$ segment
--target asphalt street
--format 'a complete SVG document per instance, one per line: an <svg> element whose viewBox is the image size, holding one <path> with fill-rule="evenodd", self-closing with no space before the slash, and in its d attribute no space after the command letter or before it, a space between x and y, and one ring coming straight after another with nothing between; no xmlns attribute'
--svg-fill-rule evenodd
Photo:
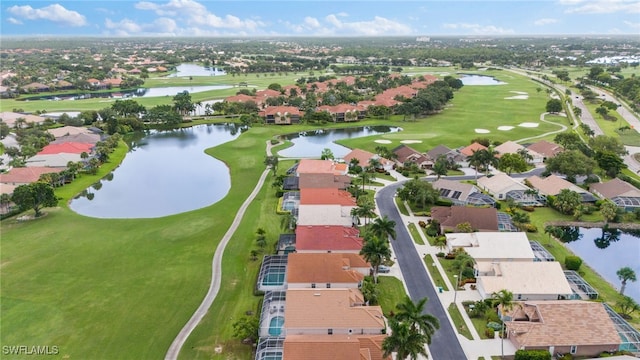
<svg viewBox="0 0 640 360"><path fill-rule="evenodd" d="M396 256L396 260L400 267L410 296L414 302L425 297L429 299L425 306L425 311L439 319L440 328L432 338L432 342L429 348L433 359L463 359L467 358L458 340L456 331L449 322L445 307L449 304L442 304L437 295L436 290L430 280L423 265L423 260L417 252L410 235L404 225L394 202L394 193L403 184L399 182L384 188L377 193L376 200L380 214L386 215L396 223L396 240L390 240Z"/></svg>

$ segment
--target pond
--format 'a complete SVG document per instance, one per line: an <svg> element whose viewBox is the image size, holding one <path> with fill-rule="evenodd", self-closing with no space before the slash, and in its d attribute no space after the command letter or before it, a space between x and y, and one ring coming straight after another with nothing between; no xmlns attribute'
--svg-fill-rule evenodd
<svg viewBox="0 0 640 360"><path fill-rule="evenodd" d="M181 86L169 87L147 88L140 88L133 90L127 90L110 92L88 93L74 93L55 96L54 95L38 97L32 97L16 100L20 101L47 100L51 101L72 100L78 100L94 98L111 98L120 99L144 97L149 97L174 96L181 92L188 91L190 94L214 90L220 90L232 88L232 85L208 85L204 86Z"/></svg>
<svg viewBox="0 0 640 360"><path fill-rule="evenodd" d="M613 229L568 227L564 229L564 239L561 239L567 247L600 275L617 289L622 285L616 274L619 269L626 266L631 267L640 281L640 233L635 233ZM628 282L624 293L640 303L640 282Z"/></svg>
<svg viewBox="0 0 640 360"><path fill-rule="evenodd" d="M290 140L294 145L277 153L282 157L303 158L319 158L324 148L330 149L336 158L340 158L347 154L351 149L334 143L334 141L347 138L354 138L381 134L400 131L400 127L378 126L361 127L340 129L321 129L308 131L284 136L287 140Z"/></svg>
<svg viewBox="0 0 640 360"><path fill-rule="evenodd" d="M219 76L226 75L225 71L221 69L213 67L206 67L194 64L182 64L176 67L176 72L167 76L170 77L178 77L201 76Z"/></svg>
<svg viewBox="0 0 640 360"><path fill-rule="evenodd" d="M72 200L70 204L71 209L82 215L100 218L152 218L180 213L208 206L222 199L230 189L230 171L224 163L204 153L205 149L233 140L239 135L242 129L230 123L230 125L202 125L168 131L154 131L127 138L130 149L121 165L106 177L86 190L78 197Z"/></svg>
<svg viewBox="0 0 640 360"><path fill-rule="evenodd" d="M486 85L502 85L507 83L502 82L490 76L476 75L468 74L464 74L460 79L465 86Z"/></svg>

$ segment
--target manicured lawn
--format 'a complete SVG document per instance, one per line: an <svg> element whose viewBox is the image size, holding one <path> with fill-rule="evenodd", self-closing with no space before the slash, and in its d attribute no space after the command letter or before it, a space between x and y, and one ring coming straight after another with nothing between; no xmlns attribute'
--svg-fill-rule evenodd
<svg viewBox="0 0 640 360"><path fill-rule="evenodd" d="M407 295L401 280L392 276L378 276L378 287L380 292L379 299L379 304L382 308L384 314L387 316L391 313L396 311L396 305L401 302Z"/></svg>
<svg viewBox="0 0 640 360"><path fill-rule="evenodd" d="M401 116L391 117L385 124L404 128L399 132L352 139L343 139L336 142L352 148L361 148L372 152L378 144L373 141L379 139L390 140L391 144L385 145L390 149L399 145L401 140L418 140L423 142L410 145L418 151L427 151L440 144L444 144L451 148L468 145L471 139L478 137L485 137L502 142L524 138L556 130L558 126L539 121L540 114L545 111L545 105L548 99L545 92L537 93L536 88L540 85L533 81L512 73L500 71L489 71L481 74L493 76L508 84L493 86L466 86L456 92L449 106L441 113L414 121L403 121ZM526 100L508 100L504 98L516 95L515 91L526 92L530 97ZM535 122L540 124L535 128L528 128L517 126L524 122ZM514 126L513 130L505 131L497 130L498 126ZM475 133L476 128L490 130L488 134Z"/></svg>
<svg viewBox="0 0 640 360"><path fill-rule="evenodd" d="M433 258L430 254L426 254L423 260L425 263L426 267L430 274L432 279L435 281L435 285L443 288L443 291L449 291L448 287L444 281L442 275L437 267L433 265L435 263Z"/></svg>
<svg viewBox="0 0 640 360"><path fill-rule="evenodd" d="M417 244L422 245L424 245L424 242L421 237L419 231L416 227L415 223L410 223L408 227L414 242Z"/></svg>
<svg viewBox="0 0 640 360"><path fill-rule="evenodd" d="M454 287L456 284L456 279L452 276L454 275L458 276L458 272L454 269L454 259L446 259L443 257L441 258L437 258L440 262L441 265L445 271L448 278L450 282ZM465 291L461 288L460 287L458 291Z"/></svg>
<svg viewBox="0 0 640 360"><path fill-rule="evenodd" d="M394 199L397 207L398 207L398 209L402 215L409 216L409 213L406 206L405 205L404 201L402 201L399 197L395 197Z"/></svg>
<svg viewBox="0 0 640 360"><path fill-rule="evenodd" d="M470 340L473 340L471 333L464 321L460 312L458 308L452 302L447 309L450 316L454 323L458 333Z"/></svg>

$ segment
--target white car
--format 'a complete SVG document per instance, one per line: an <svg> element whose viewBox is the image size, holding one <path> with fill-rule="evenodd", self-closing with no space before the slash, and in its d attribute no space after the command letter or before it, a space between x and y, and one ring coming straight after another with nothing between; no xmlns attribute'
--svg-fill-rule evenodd
<svg viewBox="0 0 640 360"><path fill-rule="evenodd" d="M389 266L383 265L379 265L378 268L378 273L389 273L391 269Z"/></svg>

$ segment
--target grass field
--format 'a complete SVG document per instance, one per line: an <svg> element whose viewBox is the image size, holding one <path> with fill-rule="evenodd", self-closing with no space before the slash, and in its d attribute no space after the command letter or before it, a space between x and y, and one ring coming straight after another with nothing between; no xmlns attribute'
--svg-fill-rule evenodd
<svg viewBox="0 0 640 360"><path fill-rule="evenodd" d="M352 139L344 139L336 142L351 148L360 148L373 151L378 144L373 141L380 139L392 141L387 147L390 149L400 145L402 140L417 140L422 142L409 145L419 151L427 151L441 143L451 148L468 145L473 138L486 137L494 141L516 140L558 130L559 126L538 121L548 99L546 92L536 92L538 84L526 78L510 73L499 71L491 71L482 74L494 76L507 84L492 86L465 86L454 94L454 98L444 112L415 121L403 121L401 116L392 117L386 124L401 127L403 131L392 133ZM518 95L514 92L526 92L530 97L526 100L508 100L504 98ZM539 123L539 127L531 128L517 126L525 122ZM499 126L513 126L513 130L505 131L497 130ZM476 133L474 129L486 129L489 133Z"/></svg>
<svg viewBox="0 0 640 360"><path fill-rule="evenodd" d="M415 243L420 245L424 245L424 242L421 237L419 231L416 226L415 223L410 223L408 227L412 238Z"/></svg>
<svg viewBox="0 0 640 360"><path fill-rule="evenodd" d="M437 267L432 264L435 264L434 260L430 254L426 254L423 259L424 262L431 277L435 282L436 286L439 286L443 288L443 291L447 291L449 290L440 272Z"/></svg>
<svg viewBox="0 0 640 360"><path fill-rule="evenodd" d="M458 308L453 303L448 306L447 310L455 325L457 332L465 337L470 340L474 340L469 329L464 321L460 312Z"/></svg>
<svg viewBox="0 0 640 360"><path fill-rule="evenodd" d="M396 305L401 302L405 297L407 295L402 281L395 277L382 275L378 277L378 287L380 291L379 300L379 304L382 308L384 314L387 316L392 312L396 312Z"/></svg>

